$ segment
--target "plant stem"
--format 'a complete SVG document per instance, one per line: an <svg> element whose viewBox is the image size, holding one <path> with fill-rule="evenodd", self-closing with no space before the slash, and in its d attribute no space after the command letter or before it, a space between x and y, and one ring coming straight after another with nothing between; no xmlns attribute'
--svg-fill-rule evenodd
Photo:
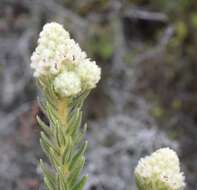
<svg viewBox="0 0 197 190"><path fill-rule="evenodd" d="M59 100L57 106L57 112L59 117L60 123L61 121L62 126L66 128L67 127L67 123L68 117L67 119L68 113L68 102L67 98L63 98Z"/></svg>

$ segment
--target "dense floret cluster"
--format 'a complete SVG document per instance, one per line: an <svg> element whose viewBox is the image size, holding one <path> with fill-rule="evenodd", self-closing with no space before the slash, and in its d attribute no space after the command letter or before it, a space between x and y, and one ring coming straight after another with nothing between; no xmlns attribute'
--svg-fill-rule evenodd
<svg viewBox="0 0 197 190"><path fill-rule="evenodd" d="M77 43L72 39L71 39L69 34L63 27L63 26L57 23L49 23L44 26L42 31L40 34L37 47L33 53L31 59L31 66L34 71L34 76L37 78L48 76L54 78L54 88L56 92L62 96L73 96L78 94L82 91L89 90L96 87L96 85L100 79L101 75L101 69L96 65L95 61L91 61L87 56L85 52L83 52Z"/></svg>
<svg viewBox="0 0 197 190"><path fill-rule="evenodd" d="M158 150L149 156L144 157L146 158L141 158L135 170L135 174L137 185L138 185L140 190L180 190L184 189L185 185L185 179L184 175L180 171L180 166L178 157L176 153L172 150L168 148L163 148Z"/></svg>

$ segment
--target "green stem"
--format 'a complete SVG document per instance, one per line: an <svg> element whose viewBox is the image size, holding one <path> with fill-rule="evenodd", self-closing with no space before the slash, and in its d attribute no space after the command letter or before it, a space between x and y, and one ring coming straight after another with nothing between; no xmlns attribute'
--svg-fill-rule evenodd
<svg viewBox="0 0 197 190"><path fill-rule="evenodd" d="M57 113L59 117L60 123L61 121L62 126L66 128L67 127L67 123L68 117L67 119L68 113L68 99L66 98L62 98L64 99L60 99L57 103Z"/></svg>

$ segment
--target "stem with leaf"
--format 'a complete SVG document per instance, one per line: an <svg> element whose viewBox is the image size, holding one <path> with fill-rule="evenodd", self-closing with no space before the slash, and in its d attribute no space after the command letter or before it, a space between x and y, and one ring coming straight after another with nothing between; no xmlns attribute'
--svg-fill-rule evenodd
<svg viewBox="0 0 197 190"><path fill-rule="evenodd" d="M43 172L45 188L48 190L81 190L84 186L88 176L81 177L81 172L83 168L85 163L85 159L84 154L87 146L87 142L83 140L86 130L86 125L81 132L80 128L81 124L82 114L81 108L85 99L89 92L82 93L78 96L74 98L62 98L56 95L50 81L46 83L40 80L38 83L41 90L41 95L39 99L40 106L42 110L48 119L48 124L42 120L38 115L37 120L39 125L41 129L41 134L40 143L43 150L49 161L51 166L40 159L40 164Z"/></svg>

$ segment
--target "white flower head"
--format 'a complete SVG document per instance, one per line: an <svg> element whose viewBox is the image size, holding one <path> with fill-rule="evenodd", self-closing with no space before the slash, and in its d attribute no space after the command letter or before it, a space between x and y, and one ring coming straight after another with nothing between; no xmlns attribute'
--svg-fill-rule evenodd
<svg viewBox="0 0 197 190"><path fill-rule="evenodd" d="M66 97L75 96L81 92L81 82L79 77L73 72L64 71L64 72L60 74L55 78L54 83L54 88L57 94L58 94L62 97Z"/></svg>
<svg viewBox="0 0 197 190"><path fill-rule="evenodd" d="M149 156L144 157L146 158L141 158L135 170L136 183L137 183L139 190L183 190L185 186L185 178L182 172L180 172L180 165L178 157L175 151L174 151L169 148L161 148Z"/></svg>
<svg viewBox="0 0 197 190"><path fill-rule="evenodd" d="M86 53L82 51L78 44L72 39L71 39L69 34L63 27L63 26L57 23L52 22L45 25L44 26L39 36L38 42L38 46L37 47L33 53L31 59L31 66L34 70L34 75L35 77L39 77L43 75L55 75L59 73L69 64L77 64L81 61L85 59L86 59Z"/></svg>
<svg viewBox="0 0 197 190"><path fill-rule="evenodd" d="M78 94L82 90L89 90L95 87L99 80L100 80L101 70L94 61L90 61L87 57L86 52L82 51L79 45L72 39L70 37L69 33L64 29L62 25L53 22L45 25L39 36L38 43L37 47L33 53L31 59L31 66L34 71L34 75L37 79L43 76L50 76L55 80L54 83L55 90L62 96L69 96Z"/></svg>
<svg viewBox="0 0 197 190"><path fill-rule="evenodd" d="M65 48L62 44L62 42L69 38L69 33L65 31L63 27L59 24L55 23L49 23L45 25L44 25L43 29L40 34L39 37L38 41L38 45L34 52L33 53L31 59L31 66L34 70L34 77L38 77L42 75L46 75L50 73L54 74L58 73L61 68L61 63L64 59L64 53L63 53Z"/></svg>
<svg viewBox="0 0 197 190"><path fill-rule="evenodd" d="M79 65L77 65L76 70L77 73L81 79L83 88L86 90L88 90L96 87L96 85L100 79L101 77L101 68L96 65L95 61L91 61L88 59L85 60L79 63Z"/></svg>

